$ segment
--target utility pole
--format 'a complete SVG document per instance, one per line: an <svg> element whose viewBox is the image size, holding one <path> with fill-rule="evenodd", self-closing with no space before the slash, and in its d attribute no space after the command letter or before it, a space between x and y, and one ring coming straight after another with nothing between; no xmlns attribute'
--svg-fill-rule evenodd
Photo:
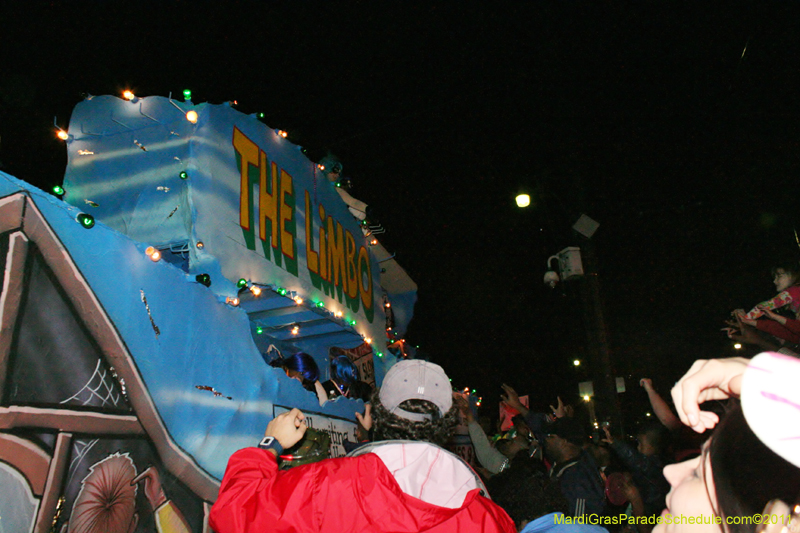
<svg viewBox="0 0 800 533"><path fill-rule="evenodd" d="M581 245L582 257L584 268L584 277L581 281L584 320L587 336L587 341L590 358L590 371L597 384L596 391L597 400L602 413L610 415L612 425L621 433L623 422L619 400L616 391L616 378L608 338L608 334L603 309L594 245L590 239L586 239Z"/></svg>

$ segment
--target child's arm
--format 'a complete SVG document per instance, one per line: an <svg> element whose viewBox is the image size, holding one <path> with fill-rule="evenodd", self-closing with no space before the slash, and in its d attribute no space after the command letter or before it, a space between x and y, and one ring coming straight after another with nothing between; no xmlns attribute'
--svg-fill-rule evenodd
<svg viewBox="0 0 800 533"><path fill-rule="evenodd" d="M792 292L797 292L792 290L794 287L783 291L773 298L769 300L760 303L750 311L743 316L744 319L756 319L763 315L766 308L770 310L779 308L789 304L796 299L793 297Z"/></svg>

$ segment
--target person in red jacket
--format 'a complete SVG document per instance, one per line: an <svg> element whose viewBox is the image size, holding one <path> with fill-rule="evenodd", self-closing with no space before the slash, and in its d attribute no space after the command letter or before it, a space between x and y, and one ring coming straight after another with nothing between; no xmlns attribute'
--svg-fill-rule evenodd
<svg viewBox="0 0 800 533"><path fill-rule="evenodd" d="M396 439L373 444L358 455L326 460L284 471L279 471L276 458L282 451L300 441L306 430L303 413L295 409L275 417L269 424L259 447L240 450L231 456L221 486L218 498L211 511L210 524L216 533L277 532L432 532L516 532L514 523L503 510L490 500L479 478L463 460L440 447L455 427L456 415L449 379L440 366L424 361L413 360L398 362L387 374L380 390L373 399L374 431L376 438Z"/></svg>

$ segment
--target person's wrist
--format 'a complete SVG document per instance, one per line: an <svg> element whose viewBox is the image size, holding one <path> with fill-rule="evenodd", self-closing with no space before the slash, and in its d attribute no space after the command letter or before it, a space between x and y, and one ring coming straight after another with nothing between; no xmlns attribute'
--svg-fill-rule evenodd
<svg viewBox="0 0 800 533"><path fill-rule="evenodd" d="M258 447L273 453L276 458L284 451L284 447L280 441L276 437L265 435L259 443Z"/></svg>

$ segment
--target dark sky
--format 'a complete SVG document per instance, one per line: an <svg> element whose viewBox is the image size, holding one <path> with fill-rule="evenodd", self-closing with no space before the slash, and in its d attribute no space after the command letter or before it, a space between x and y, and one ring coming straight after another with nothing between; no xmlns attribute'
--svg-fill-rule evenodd
<svg viewBox="0 0 800 533"><path fill-rule="evenodd" d="M355 185L354 195L370 203L387 230L384 242L419 285L419 301L407 339L444 366L455 380L493 398L504 379L544 403L556 392L574 399L577 381L591 377L570 367L573 357L587 355L581 285L574 283L551 290L542 284L546 258L567 246L586 244L569 229L583 212L602 224L592 240L616 374L634 378L650 375L664 392L698 357L730 356L734 351L719 329L730 310L773 296L769 267L779 259L799 255L795 238L800 106L800 10L794 2L519 2L515 3L425 2L155 2L11 1L0 4L0 159L6 171L44 188L62 179L66 157L64 146L53 138L53 115L64 128L81 93L116 94L129 87L140 95L177 95L190 87L195 102L237 100L243 113L264 112L269 126L286 129L297 144L337 153ZM520 212L512 198L524 186L534 195L534 207Z"/></svg>

